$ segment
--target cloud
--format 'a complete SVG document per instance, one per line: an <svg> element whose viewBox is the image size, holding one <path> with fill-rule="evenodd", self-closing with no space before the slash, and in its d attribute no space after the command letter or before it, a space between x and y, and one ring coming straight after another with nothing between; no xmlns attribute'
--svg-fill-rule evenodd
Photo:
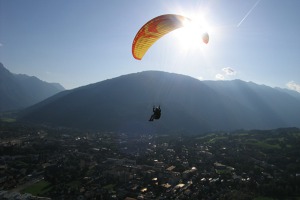
<svg viewBox="0 0 300 200"><path fill-rule="evenodd" d="M224 80L225 79L224 75L220 74L216 74L215 78L219 80Z"/></svg>
<svg viewBox="0 0 300 200"><path fill-rule="evenodd" d="M236 72L233 68L229 67L225 67L227 68L223 68L222 71L224 71L226 75L236 75Z"/></svg>
<svg viewBox="0 0 300 200"><path fill-rule="evenodd" d="M224 67L226 68L223 68L221 72L215 75L215 78L218 80L224 80L229 76L233 76L237 74L237 73L233 68L229 67Z"/></svg>
<svg viewBox="0 0 300 200"><path fill-rule="evenodd" d="M203 80L203 77L200 76L196 78L199 80Z"/></svg>
<svg viewBox="0 0 300 200"><path fill-rule="evenodd" d="M4 46L3 45L0 41L0 47Z"/></svg>
<svg viewBox="0 0 300 200"><path fill-rule="evenodd" d="M291 81L286 84L289 89L294 90L300 93L300 84L295 83L294 81Z"/></svg>

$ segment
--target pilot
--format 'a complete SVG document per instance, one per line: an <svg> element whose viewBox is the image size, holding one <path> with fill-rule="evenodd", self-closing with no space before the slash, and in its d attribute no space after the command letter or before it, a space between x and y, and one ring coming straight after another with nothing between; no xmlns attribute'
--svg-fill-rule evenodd
<svg viewBox="0 0 300 200"><path fill-rule="evenodd" d="M150 118L149 121L153 121L155 118L156 120L160 118L161 114L161 110L160 106L156 107L154 105L153 109L153 113Z"/></svg>

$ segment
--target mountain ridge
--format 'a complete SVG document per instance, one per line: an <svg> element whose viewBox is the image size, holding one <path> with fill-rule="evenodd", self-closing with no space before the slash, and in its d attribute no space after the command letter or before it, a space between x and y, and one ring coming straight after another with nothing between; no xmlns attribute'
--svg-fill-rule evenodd
<svg viewBox="0 0 300 200"><path fill-rule="evenodd" d="M0 100L0 112L23 109L34 104L39 102L59 92L65 90L60 84L56 83L49 83L41 80L34 76L30 76L23 74L15 74L6 69L2 63L0 63L0 91L1 95Z"/></svg>
<svg viewBox="0 0 300 200"><path fill-rule="evenodd" d="M240 80L226 81L202 81L185 75L156 71L145 71L121 76L60 93L23 111L19 117L21 121L87 129L96 129L100 131L143 133L157 132L161 133L172 132L186 132L193 133L220 130L251 129L269 129L283 127L300 126L300 102L296 97L270 87ZM160 105L162 109L162 119L152 122L148 122L154 105Z"/></svg>

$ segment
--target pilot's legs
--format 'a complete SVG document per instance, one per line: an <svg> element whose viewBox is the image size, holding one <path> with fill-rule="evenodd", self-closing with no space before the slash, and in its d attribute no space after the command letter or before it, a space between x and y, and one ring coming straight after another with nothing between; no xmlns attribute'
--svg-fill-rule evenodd
<svg viewBox="0 0 300 200"><path fill-rule="evenodd" d="M151 114L151 119L150 117L149 121L153 121L154 117L154 113L152 116Z"/></svg>

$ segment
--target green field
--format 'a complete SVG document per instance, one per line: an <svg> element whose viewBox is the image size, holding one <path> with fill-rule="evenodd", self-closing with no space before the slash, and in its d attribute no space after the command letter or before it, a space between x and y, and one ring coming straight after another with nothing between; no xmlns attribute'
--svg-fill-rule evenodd
<svg viewBox="0 0 300 200"><path fill-rule="evenodd" d="M275 200L273 198L265 197L258 197L253 200Z"/></svg>
<svg viewBox="0 0 300 200"><path fill-rule="evenodd" d="M259 148L266 149L280 149L282 148L278 145L280 144L270 144L264 141L260 141L255 139L250 139L246 141L248 142L247 143L251 145L255 146Z"/></svg>
<svg viewBox="0 0 300 200"><path fill-rule="evenodd" d="M48 182L44 180L42 180L40 181L35 183L26 188L21 192L25 193L29 193L35 196L43 195L43 194L51 189L51 184Z"/></svg>
<svg viewBox="0 0 300 200"><path fill-rule="evenodd" d="M0 118L0 121L5 122L10 122L8 123L14 122L17 120L13 118Z"/></svg>

